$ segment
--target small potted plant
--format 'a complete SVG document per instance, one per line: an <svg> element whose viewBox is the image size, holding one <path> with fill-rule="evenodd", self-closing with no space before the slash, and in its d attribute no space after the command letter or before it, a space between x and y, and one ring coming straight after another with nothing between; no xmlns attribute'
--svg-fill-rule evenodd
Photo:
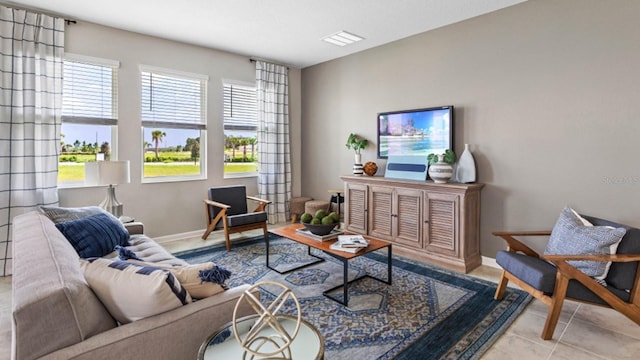
<svg viewBox="0 0 640 360"><path fill-rule="evenodd" d="M349 149L353 149L355 152L355 161L353 171L354 175L363 175L363 168L361 158L361 150L367 147L368 143L368 140L363 138L359 138L356 134L352 133L349 136L345 145Z"/></svg>
<svg viewBox="0 0 640 360"><path fill-rule="evenodd" d="M446 149L444 153L439 155L432 153L427 156L427 158L429 165L428 173L432 180L436 183L446 183L453 175L453 165L456 161L456 156L454 152L450 149Z"/></svg>

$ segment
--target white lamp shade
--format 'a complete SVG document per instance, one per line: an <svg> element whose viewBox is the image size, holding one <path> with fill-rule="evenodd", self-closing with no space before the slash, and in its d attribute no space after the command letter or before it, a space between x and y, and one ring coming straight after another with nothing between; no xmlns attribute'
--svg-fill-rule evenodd
<svg viewBox="0 0 640 360"><path fill-rule="evenodd" d="M85 183L88 185L112 185L130 183L130 171L129 160L125 161L105 161L89 162L85 163Z"/></svg>

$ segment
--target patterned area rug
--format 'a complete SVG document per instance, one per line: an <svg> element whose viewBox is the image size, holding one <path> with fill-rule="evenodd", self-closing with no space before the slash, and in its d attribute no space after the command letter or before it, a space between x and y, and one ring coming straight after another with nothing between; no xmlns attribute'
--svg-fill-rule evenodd
<svg viewBox="0 0 640 360"><path fill-rule="evenodd" d="M265 267L265 242L260 238L240 243L235 241L231 252L226 252L223 245L188 251L174 254L190 263L211 261L233 272L226 284L232 287L245 283L252 284L267 280L277 281L293 289L301 304L303 318L317 327L325 339L325 359L478 359L499 337L515 319L532 298L525 292L509 288L503 301L493 300L496 284L393 255L392 286L367 277L349 286L349 308L323 296L322 292L342 283L342 263L314 249L313 254L326 258L324 262L282 275ZM270 265L281 271L315 260L307 255L307 247L271 234ZM382 279L387 277L386 252L379 252L349 260L349 279L367 273ZM275 296L266 288L262 288L263 299L271 300ZM337 290L334 296L338 297L343 291Z"/></svg>

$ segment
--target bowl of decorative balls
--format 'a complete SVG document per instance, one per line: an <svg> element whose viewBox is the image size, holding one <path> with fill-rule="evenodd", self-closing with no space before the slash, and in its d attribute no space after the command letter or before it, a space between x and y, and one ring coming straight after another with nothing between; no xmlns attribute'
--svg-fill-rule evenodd
<svg viewBox="0 0 640 360"><path fill-rule="evenodd" d="M328 235L339 223L339 215L335 212L328 213L324 210L318 210L314 215L307 213L302 214L300 219L302 224L312 233L316 235L321 236Z"/></svg>

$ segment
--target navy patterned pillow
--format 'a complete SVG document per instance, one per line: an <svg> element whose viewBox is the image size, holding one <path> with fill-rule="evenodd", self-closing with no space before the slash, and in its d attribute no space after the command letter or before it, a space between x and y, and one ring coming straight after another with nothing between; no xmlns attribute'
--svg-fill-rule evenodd
<svg viewBox="0 0 640 360"><path fill-rule="evenodd" d="M591 254L595 255L600 254L615 254L619 243L627 230L623 228L617 228L606 226L594 226L585 219L581 217L572 209L567 207L562 212L552 231L549 241L544 252L545 255L573 255ZM611 262L595 261L570 261L569 263L589 276L603 280L606 276L610 266Z"/></svg>
<svg viewBox="0 0 640 360"><path fill-rule="evenodd" d="M101 257L113 252L117 245L124 246L129 246L129 234L120 221L109 213L99 213L94 215L88 216L80 219L57 223L56 226L63 234L76 250L81 258L97 257Z"/></svg>

